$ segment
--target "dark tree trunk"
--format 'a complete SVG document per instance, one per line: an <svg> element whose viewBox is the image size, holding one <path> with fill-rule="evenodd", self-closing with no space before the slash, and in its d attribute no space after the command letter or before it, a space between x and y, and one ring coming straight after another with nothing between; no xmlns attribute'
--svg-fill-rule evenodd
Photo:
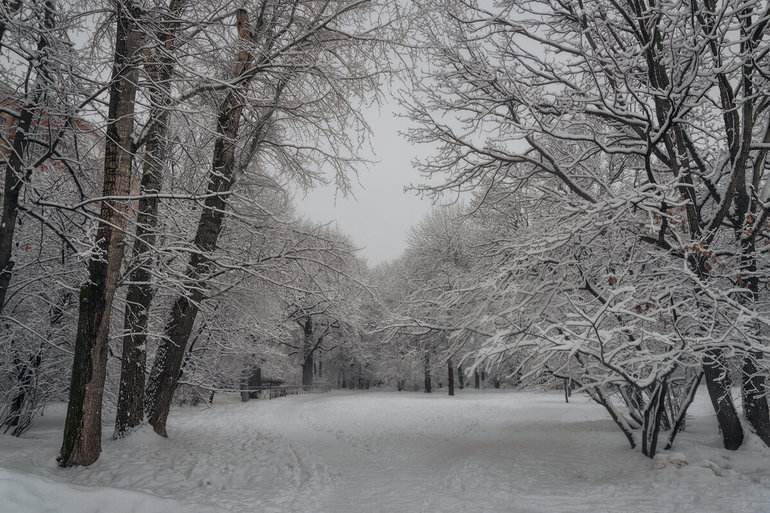
<svg viewBox="0 0 770 513"><path fill-rule="evenodd" d="M657 443L660 430L662 417L665 406L665 401L668 382L666 379L657 384L650 396L649 403L645 409L644 414L644 420L642 438L642 453L650 458L654 457L657 451Z"/></svg>
<svg viewBox="0 0 770 513"><path fill-rule="evenodd" d="M744 438L743 429L733 403L731 393L731 385L727 370L724 365L724 359L720 349L714 349L706 352L706 359L703 364L704 376L709 394L717 417L719 428L723 438L724 447L729 450L736 450L742 445Z"/></svg>
<svg viewBox="0 0 770 513"><path fill-rule="evenodd" d="M426 350L423 356L424 378L424 393L431 393L432 391L431 377L430 360L430 354Z"/></svg>
<svg viewBox="0 0 770 513"><path fill-rule="evenodd" d="M209 176L206 198L196 233L194 244L201 251L192 254L186 273L186 293L175 300L170 317L164 330L165 337L158 350L150 375L146 391L146 410L149 422L158 434L166 436L166 422L177 383L182 360L204 293L207 276L210 270L209 254L215 250L218 237L222 227L228 195L233 185L235 166L235 148L245 93L248 88L249 81L244 79L239 89L229 91L219 108L212 170ZM252 62L252 54L242 49L238 55L238 61L235 77L248 77ZM250 40L248 17L246 10L237 10L237 33L242 43Z"/></svg>
<svg viewBox="0 0 770 513"><path fill-rule="evenodd" d="M476 370L474 370L474 388L476 389L480 389L480 376L478 371Z"/></svg>
<svg viewBox="0 0 770 513"><path fill-rule="evenodd" d="M744 414L749 424L765 445L770 446L770 410L766 393L766 378L756 363L762 361L764 354L758 351L749 351L743 356L742 375L742 399ZM741 263L741 272L748 276L746 280L750 293L741 299L747 303L756 303L759 296L759 279L757 275L756 248L753 239L749 241L741 240L743 255ZM760 335L760 327L755 329ZM745 232L741 229L740 234Z"/></svg>
<svg viewBox="0 0 770 513"><path fill-rule="evenodd" d="M308 387L313 385L313 357L310 353L306 358L302 367L302 386Z"/></svg>
<svg viewBox="0 0 770 513"><path fill-rule="evenodd" d="M166 339L159 346L151 372L146 391L146 410L149 422L160 436L166 436L165 424L179 377L187 343L198 312L198 302L202 295L193 293L193 300L183 296L178 297L173 304L170 321L165 328Z"/></svg>
<svg viewBox="0 0 770 513"><path fill-rule="evenodd" d="M448 396L455 396L454 377L454 372L453 363L451 359L447 361L448 378L447 376L448 382Z"/></svg>
<svg viewBox="0 0 770 513"><path fill-rule="evenodd" d="M101 451L102 398L106 371L110 313L124 252L123 239L128 205L126 200L110 199L102 202L97 238L99 254L89 261L89 281L81 287L79 316L67 414L62 447L58 460L60 466L88 465L96 461ZM118 4L116 43L105 150L103 195L107 197L128 196L131 190L132 142L136 88L138 74L136 55L142 44L136 21L140 13L129 1L125 0Z"/></svg>
<svg viewBox="0 0 770 513"><path fill-rule="evenodd" d="M150 79L149 94L152 106L149 121L150 127L146 144L137 221L136 236L133 248L133 256L136 266L131 275L126 301L120 383L115 424L114 438L121 438L131 429L139 425L143 421L148 313L155 293L151 285L152 248L155 244L159 200L157 196L161 189L166 155L168 118L171 104L170 81L173 74L173 62L170 55L174 41L175 28L179 25L174 21L186 0L171 0L168 17L158 35L158 40L164 51L153 53L145 68Z"/></svg>
<svg viewBox="0 0 770 513"><path fill-rule="evenodd" d="M634 435L634 433L613 405L611 399L605 397L600 388L597 386L589 390L589 393L594 400L605 408L612 419L621 430L626 437L632 450L636 447L636 441Z"/></svg>
<svg viewBox="0 0 770 513"><path fill-rule="evenodd" d="M11 434L14 436L19 436L24 432L31 422L31 418L23 418L24 404L28 397L33 381L42 361L42 346L39 351L34 355L30 355L29 359L25 364L16 360L18 391L12 400L10 410L4 423L7 427L5 433L12 427L14 428Z"/></svg>
<svg viewBox="0 0 770 513"><path fill-rule="evenodd" d="M312 317L308 315L303 326L303 343L302 354L303 358L302 369L302 386L312 386L313 382L313 369L314 365L313 354L313 328Z"/></svg>
<svg viewBox="0 0 770 513"><path fill-rule="evenodd" d="M747 420L757 435L766 445L770 446L770 414L765 386L766 378L758 368L756 362L764 357L760 352L752 352L744 357L742 369L742 396L744 411Z"/></svg>
<svg viewBox="0 0 770 513"><path fill-rule="evenodd" d="M457 371L458 377L458 381L459 389L462 390L464 389L464 380L465 378L464 373L462 369L462 365L458 366L458 373Z"/></svg>
<svg viewBox="0 0 770 513"><path fill-rule="evenodd" d="M45 67L49 65L45 56L49 42L45 35L54 25L54 11L51 2L47 1L45 5L45 15L37 50L38 66L38 74L27 101L22 107L17 123L4 127L11 130L11 142L8 155L1 155L6 162L5 168L2 217L0 221L0 313L3 309L15 262L12 259L12 250L19 209L19 199L24 184L28 181L32 171L32 166L26 166L24 161L30 142L30 130L40 102L48 86Z"/></svg>
<svg viewBox="0 0 770 513"><path fill-rule="evenodd" d="M675 415L673 419L673 426L668 438L665 448L666 451L672 448L675 438L684 428L686 420L686 412L694 399L699 385L703 377L703 373L699 372L697 376L692 381L688 386L688 390L687 395L679 410Z"/></svg>

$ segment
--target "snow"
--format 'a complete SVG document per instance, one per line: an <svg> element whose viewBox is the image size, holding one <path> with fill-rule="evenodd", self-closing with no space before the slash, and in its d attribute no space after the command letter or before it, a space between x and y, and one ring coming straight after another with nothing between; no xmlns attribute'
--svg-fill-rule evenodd
<svg viewBox="0 0 770 513"><path fill-rule="evenodd" d="M566 405L561 394L501 391L481 392L465 389L453 398L437 394L337 392L241 403L232 395L209 409L176 409L169 418L169 439L161 439L145 426L121 441L104 440L102 457L89 468L58 469L55 462L65 410L63 404L51 407L24 439L0 435L0 512L122 513L307 512L439 512L467 510L477 512L715 512L763 511L770 502L770 453L754 436L737 452L723 451L705 390L700 390L693 408L693 418L673 449L654 462L629 449L624 438L601 408L579 395Z"/></svg>

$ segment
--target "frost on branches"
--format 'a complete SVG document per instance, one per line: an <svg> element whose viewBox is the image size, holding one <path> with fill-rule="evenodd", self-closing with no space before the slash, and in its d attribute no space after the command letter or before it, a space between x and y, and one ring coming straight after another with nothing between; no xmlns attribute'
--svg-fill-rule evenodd
<svg viewBox="0 0 770 513"><path fill-rule="evenodd" d="M431 2L422 7L427 21L419 35L431 64L419 77L419 92L403 99L416 125L409 138L437 149L421 166L427 183L419 188L432 193L473 191L474 212L501 207L516 224L478 246L478 276L452 293L454 308L464 313L451 338L479 365L503 361L516 354L529 370L572 378L603 404L630 440L651 457L655 453L659 429L669 429L673 439L701 374L707 383L726 448L737 449L745 438L729 391L733 376L742 386L743 411L750 427L770 444L770 422L765 388L768 317L767 285L769 180L766 174L770 135L767 61L762 57L768 49L768 7L762 3L636 2Z"/></svg>

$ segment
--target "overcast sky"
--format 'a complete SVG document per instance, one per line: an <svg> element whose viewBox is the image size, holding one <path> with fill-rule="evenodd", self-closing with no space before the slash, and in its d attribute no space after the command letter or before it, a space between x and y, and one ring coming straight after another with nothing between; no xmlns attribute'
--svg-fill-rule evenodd
<svg viewBox="0 0 770 513"><path fill-rule="evenodd" d="M371 266L397 258L404 251L408 229L420 220L431 208L431 200L418 198L413 191L404 192L404 186L421 181L419 174L413 167L412 161L430 148L409 145L397 132L407 130L409 124L408 120L396 117L393 111L399 107L386 103L379 109L375 108L367 112L367 118L373 130L372 145L374 149L376 162L359 172L359 184L354 184L353 192L357 198L344 198L336 192L333 186L316 189L310 192L303 198L301 192L294 200L299 215L318 222L336 222L338 229L352 239L353 243L362 248L360 254Z"/></svg>

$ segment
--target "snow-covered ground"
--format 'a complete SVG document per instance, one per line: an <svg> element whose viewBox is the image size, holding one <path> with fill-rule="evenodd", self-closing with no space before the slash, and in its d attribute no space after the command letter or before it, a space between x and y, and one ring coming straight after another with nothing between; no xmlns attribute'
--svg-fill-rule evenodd
<svg viewBox="0 0 770 513"><path fill-rule="evenodd" d="M578 395L567 405L559 393L483 392L464 390L454 397L408 393L333 393L240 403L232 396L210 409L176 409L169 420L169 439L161 439L145 428L120 441L104 440L102 457L90 468L58 469L54 461L60 442L64 405L53 406L24 439L0 436L0 513L70 512L74 513L275 512L503 512L757 512L770 510L770 453L753 438L739 452L722 451L704 389L691 410L694 418L674 448L688 459L688 466L654 469L651 461L628 449L625 439L601 408Z"/></svg>

